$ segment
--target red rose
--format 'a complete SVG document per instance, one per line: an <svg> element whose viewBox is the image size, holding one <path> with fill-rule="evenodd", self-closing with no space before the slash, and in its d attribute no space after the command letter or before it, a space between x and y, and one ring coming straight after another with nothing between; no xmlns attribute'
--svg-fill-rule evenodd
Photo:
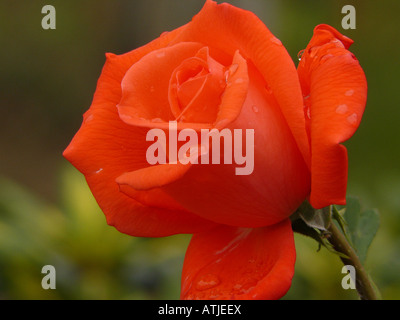
<svg viewBox="0 0 400 320"><path fill-rule="evenodd" d="M83 173L108 222L122 232L135 236L158 237L181 233L194 234L186 254L183 270L181 299L278 299L289 290L294 270L295 248L289 217L307 197L316 209L332 204L344 204L347 180L347 152L341 143L350 137L359 125L366 101L366 81L362 70L354 56L347 50L352 41L331 27L324 25L316 26L312 40L302 56L298 71L281 43L253 13L225 4L219 5L209 0L199 14L189 23L160 37L146 45L123 55L108 54L90 109L85 113L82 126L64 153L65 157ZM238 164L226 160L230 157L221 148L229 146L230 139L224 140L217 158L220 163L199 163L204 154L210 159L215 145L202 145L189 157L199 160L198 164L179 162L177 155L166 151L167 161L150 165L147 155L155 139L148 138L151 129L160 129L164 133L166 150L173 147L173 136L185 132L195 132L199 135L205 129L228 133L253 131L254 139L234 145L234 154L244 155L250 146L254 148L252 169L244 174L237 174ZM172 121L177 127L176 132L168 131ZM175 147L179 149L184 141L180 140Z"/></svg>

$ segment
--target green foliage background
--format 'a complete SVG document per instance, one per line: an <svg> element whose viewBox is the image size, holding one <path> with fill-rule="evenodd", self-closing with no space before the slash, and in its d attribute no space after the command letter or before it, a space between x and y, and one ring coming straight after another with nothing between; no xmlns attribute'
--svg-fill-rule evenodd
<svg viewBox="0 0 400 320"><path fill-rule="evenodd" d="M0 87L0 177L0 299L178 299L182 263L189 236L183 235L157 239L133 238L120 233L107 225L83 178L61 155L81 123L83 113L89 107L98 77L105 60L104 52L124 53L148 42L163 32L187 23L202 7L203 0L174 0L120 1L92 0L82 1L0 0ZM352 48L368 76L369 92L367 107L359 130L347 144L349 154L349 176L348 193L357 196L366 208L378 208L381 215L381 226L367 256L366 265L385 299L400 299L400 173L399 124L400 24L398 17L400 4L398 0L373 1L307 0L232 0L227 2L255 12L284 44L297 65L297 53L306 46L317 23L328 23L356 41ZM318 245L311 240L296 234L297 257L296 272L292 287L284 299L357 299L356 292L341 288L341 264L338 258L323 248L317 253ZM354 5L357 11L357 30L341 29L341 8L348 3ZM52 4L57 11L57 30L42 30L41 25L41 7ZM49 263L57 269L57 290L43 290L41 268Z"/></svg>

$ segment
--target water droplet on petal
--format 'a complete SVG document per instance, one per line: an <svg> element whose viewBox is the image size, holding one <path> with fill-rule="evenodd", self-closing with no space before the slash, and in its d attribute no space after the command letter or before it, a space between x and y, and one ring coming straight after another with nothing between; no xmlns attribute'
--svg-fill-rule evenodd
<svg viewBox="0 0 400 320"><path fill-rule="evenodd" d="M312 58L316 57L316 54L319 47L313 47L309 49L309 57Z"/></svg>
<svg viewBox="0 0 400 320"><path fill-rule="evenodd" d="M300 51L299 52L297 56L299 61L301 61L301 58L305 51L305 49L304 49Z"/></svg>
<svg viewBox="0 0 400 320"><path fill-rule="evenodd" d="M345 104L340 104L342 105L338 105L336 109L336 113L340 114L344 114L347 113L348 109L348 106Z"/></svg>
<svg viewBox="0 0 400 320"><path fill-rule="evenodd" d="M345 96L352 96L354 94L354 90L350 89L351 90L347 90L345 93Z"/></svg>
<svg viewBox="0 0 400 320"><path fill-rule="evenodd" d="M266 83L265 88L268 94L272 94L272 90L270 86L267 84Z"/></svg>
<svg viewBox="0 0 400 320"><path fill-rule="evenodd" d="M244 82L244 79L243 78L239 78L235 80L235 83L239 84Z"/></svg>
<svg viewBox="0 0 400 320"><path fill-rule="evenodd" d="M357 123L358 119L358 117L356 113L351 114L349 117L347 117L348 124L349 122L351 125L355 125Z"/></svg>
<svg viewBox="0 0 400 320"><path fill-rule="evenodd" d="M310 108L308 104L304 104L303 107L303 111L305 116L309 119L311 119L311 115Z"/></svg>
<svg viewBox="0 0 400 320"><path fill-rule="evenodd" d="M321 63L329 59L334 57L334 55L332 54L327 54L323 56L322 56L320 60L320 64Z"/></svg>
<svg viewBox="0 0 400 320"><path fill-rule="evenodd" d="M159 58L163 58L165 55L165 51L160 51L156 53L156 57Z"/></svg>
<svg viewBox="0 0 400 320"><path fill-rule="evenodd" d="M88 116L84 118L84 122L86 123L91 121L91 119L92 121L94 117L93 114L92 114L88 115Z"/></svg>
<svg viewBox="0 0 400 320"><path fill-rule="evenodd" d="M258 113L259 111L258 107L255 105L254 106L253 104L252 109L255 113Z"/></svg>
<svg viewBox="0 0 400 320"><path fill-rule="evenodd" d="M150 121L154 123L160 123L164 121L160 118L154 118Z"/></svg>
<svg viewBox="0 0 400 320"><path fill-rule="evenodd" d="M238 69L239 65L237 64L233 64L229 67L228 71L229 69L229 75L232 76Z"/></svg>
<svg viewBox="0 0 400 320"><path fill-rule="evenodd" d="M271 37L270 39L272 43L277 44L275 45L280 45L281 47L282 43L279 39L275 37Z"/></svg>
<svg viewBox="0 0 400 320"><path fill-rule="evenodd" d="M220 284L220 280L217 275L211 274L207 274L202 276L201 277L197 282L196 285L196 289L199 290L205 290L213 288L219 285Z"/></svg>
<svg viewBox="0 0 400 320"><path fill-rule="evenodd" d="M224 73L225 79L225 84L228 84L229 72L229 70L228 70Z"/></svg>

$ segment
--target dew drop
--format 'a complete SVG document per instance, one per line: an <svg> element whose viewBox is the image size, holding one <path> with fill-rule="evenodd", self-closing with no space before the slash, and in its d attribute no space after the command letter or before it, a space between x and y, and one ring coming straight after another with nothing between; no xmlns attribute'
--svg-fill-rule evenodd
<svg viewBox="0 0 400 320"><path fill-rule="evenodd" d="M345 93L345 96L352 96L354 94L354 90L350 89L351 90L347 90Z"/></svg>
<svg viewBox="0 0 400 320"><path fill-rule="evenodd" d="M229 69L229 75L232 76L238 69L239 65L237 64L233 64L229 67L228 71Z"/></svg>
<svg viewBox="0 0 400 320"><path fill-rule="evenodd" d="M298 60L301 61L301 58L305 51L305 49L304 49L300 51L299 52L297 56Z"/></svg>
<svg viewBox="0 0 400 320"><path fill-rule="evenodd" d="M202 291L200 290L205 290L213 288L219 285L220 284L220 280L217 275L211 274L206 274L201 277L196 284L196 289Z"/></svg>
<svg viewBox="0 0 400 320"><path fill-rule="evenodd" d="M88 115L88 116L84 118L84 122L86 123L91 121L91 119L92 121L94 117L93 114L92 114Z"/></svg>
<svg viewBox="0 0 400 320"><path fill-rule="evenodd" d="M234 81L236 82L234 83L239 84L244 82L244 79L243 78L239 78Z"/></svg>
<svg viewBox="0 0 400 320"><path fill-rule="evenodd" d="M345 114L348 110L348 106L345 104L340 104L342 105L338 105L336 109L336 113L339 114Z"/></svg>
<svg viewBox="0 0 400 320"><path fill-rule="evenodd" d="M270 39L272 43L277 44L275 45L280 45L281 47L282 43L279 39L275 37L271 37Z"/></svg>
<svg viewBox="0 0 400 320"><path fill-rule="evenodd" d="M334 55L332 54L327 54L322 56L320 61L321 63L329 59L334 57Z"/></svg>
<svg viewBox="0 0 400 320"><path fill-rule="evenodd" d="M160 123L164 121L160 118L154 118L150 121L154 123Z"/></svg>
<svg viewBox="0 0 400 320"><path fill-rule="evenodd" d="M258 107L255 105L253 105L252 108L253 112L258 113L259 111Z"/></svg>
<svg viewBox="0 0 400 320"><path fill-rule="evenodd" d="M165 56L165 52L164 51L160 51L156 53L156 57L159 58L163 58Z"/></svg>
<svg viewBox="0 0 400 320"><path fill-rule="evenodd" d="M229 72L229 70L225 71L224 75L225 77L225 84L228 84Z"/></svg>
<svg viewBox="0 0 400 320"><path fill-rule="evenodd" d="M309 49L309 57L312 58L316 57L316 54L318 50L318 47L311 47L313 48Z"/></svg>
<svg viewBox="0 0 400 320"><path fill-rule="evenodd" d="M265 88L268 94L272 94L272 90L270 86L267 84L266 83Z"/></svg>
<svg viewBox="0 0 400 320"><path fill-rule="evenodd" d="M355 125L357 123L358 119L358 117L356 113L354 113L349 116L347 118L348 123L352 124L350 125Z"/></svg>
<svg viewBox="0 0 400 320"><path fill-rule="evenodd" d="M308 103L305 103L303 106L303 111L306 118L307 116L307 119L311 119L311 116L310 107Z"/></svg>

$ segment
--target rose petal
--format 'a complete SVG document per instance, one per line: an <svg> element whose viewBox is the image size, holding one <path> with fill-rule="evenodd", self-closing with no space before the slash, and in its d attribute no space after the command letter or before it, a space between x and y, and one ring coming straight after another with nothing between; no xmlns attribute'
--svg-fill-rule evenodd
<svg viewBox="0 0 400 320"><path fill-rule="evenodd" d="M181 295L181 299L216 299L220 300L227 299L279 299L287 292L290 287L294 271L296 253L291 225L289 219L274 226L254 229L237 228L224 226L219 226L209 231L194 235L187 250L183 267Z"/></svg>
<svg viewBox="0 0 400 320"><path fill-rule="evenodd" d="M211 124L215 122L221 101L221 97L224 91L225 87L224 66L219 63L209 56L209 51L207 47L203 47L194 57L185 60L179 67L174 70L170 80L168 97L170 102L172 113L176 116L176 120L180 122L208 123Z"/></svg>
<svg viewBox="0 0 400 320"><path fill-rule="evenodd" d="M214 224L184 210L175 210L179 205L166 195L162 199L170 199L165 204L165 209L160 209L161 205L156 191L146 194L142 193L134 199L121 192L119 185L115 182L116 178L126 172L133 171L148 166L145 156L147 147L145 143L147 129L133 127L122 122L115 107L121 96L121 81L129 67L147 53L166 45L181 29L164 35L146 46L120 56L108 54L106 63L100 77L91 107L85 114L81 128L63 154L74 166L84 174L94 196L105 214L108 223L115 226L119 231L135 236L151 236L155 237L181 233L191 233L205 230ZM148 206L153 198L155 204L152 208Z"/></svg>
<svg viewBox="0 0 400 320"><path fill-rule="evenodd" d="M210 49L210 55L226 64L226 54L233 56L237 49L246 61L252 61L267 82L268 86L266 90L272 90L292 133L307 164L310 163L309 146L305 128L305 121L303 113L303 104L301 91L295 66L287 51L282 44L252 12L240 9L226 3L218 4L210 0L207 0L203 8L174 40L173 43L178 43L182 41L194 41L206 44Z"/></svg>
<svg viewBox="0 0 400 320"><path fill-rule="evenodd" d="M127 185L131 186L134 190L147 190L160 187L166 185L182 178L185 173L190 169L191 165L190 163L186 164L182 164L179 162L172 164L163 164L151 166L134 171L125 173L120 176L116 180L118 184L123 185Z"/></svg>
<svg viewBox="0 0 400 320"><path fill-rule="evenodd" d="M320 25L315 28L313 37L302 55L298 70L304 94L307 98L310 109L309 115L311 148L312 155L311 166L311 191L310 202L316 209L333 204L345 204L348 165L346 148L339 144L350 138L358 128L364 111L367 95L367 82L363 71L359 63L353 54L347 50L353 40L342 35L332 27L325 25Z"/></svg>
<svg viewBox="0 0 400 320"><path fill-rule="evenodd" d="M219 130L227 126L237 118L241 112L242 108L247 96L249 84L249 79L247 63L238 50L234 54L231 66L228 68L226 81L227 83L215 124L215 128Z"/></svg>
<svg viewBox="0 0 400 320"><path fill-rule="evenodd" d="M168 97L169 82L173 71L186 59L194 56L203 45L198 43L188 42L184 42L172 46L156 50L148 54L135 64L128 70L121 83L122 89L122 98L118 105L118 110L121 118L126 124L155 127L154 120L158 123L171 121L175 119L169 106Z"/></svg>

